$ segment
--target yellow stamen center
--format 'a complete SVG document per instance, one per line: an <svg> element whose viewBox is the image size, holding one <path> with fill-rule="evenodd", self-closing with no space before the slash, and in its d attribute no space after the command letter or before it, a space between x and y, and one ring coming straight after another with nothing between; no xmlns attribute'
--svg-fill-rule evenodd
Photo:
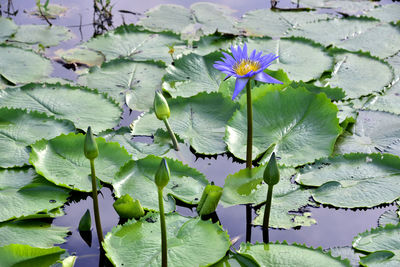
<svg viewBox="0 0 400 267"><path fill-rule="evenodd" d="M239 75L242 76L250 72L251 71L257 71L260 67L260 66L259 62L250 60L249 59L245 59L238 63L237 63L233 66L233 70Z"/></svg>

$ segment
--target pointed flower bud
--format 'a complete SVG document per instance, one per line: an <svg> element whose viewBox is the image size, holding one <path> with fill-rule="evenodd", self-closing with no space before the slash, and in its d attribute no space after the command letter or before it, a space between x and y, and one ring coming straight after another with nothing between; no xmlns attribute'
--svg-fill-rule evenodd
<svg viewBox="0 0 400 267"><path fill-rule="evenodd" d="M214 185L207 185L204 190L201 198L198 204L197 209L198 214L202 216L202 215L206 215L210 214L216 210L219 201L222 195L222 193L223 189L221 187Z"/></svg>
<svg viewBox="0 0 400 267"><path fill-rule="evenodd" d="M268 163L266 168L265 169L263 176L264 181L270 186L274 186L275 185L279 182L280 178L280 176L276 160L275 153L276 152L273 152Z"/></svg>
<svg viewBox="0 0 400 267"><path fill-rule="evenodd" d="M142 206L141 205L139 200L133 200L133 198L129 195L127 194L122 196L113 203L113 206L116 211L121 218L131 219L134 218L137 220L141 217L144 216L145 213Z"/></svg>
<svg viewBox="0 0 400 267"><path fill-rule="evenodd" d="M98 157L99 153L97 144L92 132L91 127L89 126L85 137L84 146L84 151L85 157L89 159L90 160L92 160Z"/></svg>
<svg viewBox="0 0 400 267"><path fill-rule="evenodd" d="M157 186L159 189L163 189L168 183L170 178L170 171L166 160L163 158L158 169L156 174L155 175L155 182Z"/></svg>
<svg viewBox="0 0 400 267"><path fill-rule="evenodd" d="M157 91L155 94L154 103L154 110L156 115L159 120L163 120L169 118L170 116L170 111L169 106L166 99L164 97L161 92Z"/></svg>
<svg viewBox="0 0 400 267"><path fill-rule="evenodd" d="M82 232L89 231L91 230L91 218L89 209L87 209L86 213L82 216L81 221L80 219L78 230Z"/></svg>

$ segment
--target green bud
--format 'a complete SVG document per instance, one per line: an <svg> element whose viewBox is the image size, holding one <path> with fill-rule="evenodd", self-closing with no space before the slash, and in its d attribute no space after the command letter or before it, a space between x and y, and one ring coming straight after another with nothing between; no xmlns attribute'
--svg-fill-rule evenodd
<svg viewBox="0 0 400 267"><path fill-rule="evenodd" d="M78 231L90 231L91 229L91 219L90 212L88 209L85 214L82 217L79 223Z"/></svg>
<svg viewBox="0 0 400 267"><path fill-rule="evenodd" d="M131 219L134 218L137 220L141 217L144 216L145 213L141 205L139 200L133 200L133 199L130 195L126 194L121 197L114 202L113 205L114 208L121 218Z"/></svg>
<svg viewBox="0 0 400 267"><path fill-rule="evenodd" d="M222 193L223 189L221 187L214 185L207 185L204 190L201 198L198 204L197 209L198 214L202 216L202 215L206 215L210 214L216 210L219 201L222 195Z"/></svg>
<svg viewBox="0 0 400 267"><path fill-rule="evenodd" d="M163 158L157 171L155 175L155 182L157 186L159 189L163 189L168 183L170 178L170 171L166 160Z"/></svg>
<svg viewBox="0 0 400 267"><path fill-rule="evenodd" d="M263 176L264 181L270 186L274 186L275 185L279 182L280 178L280 176L276 160L275 153L276 152L273 152L268 163L266 168L265 169Z"/></svg>
<svg viewBox="0 0 400 267"><path fill-rule="evenodd" d="M163 120L169 118L170 116L170 111L169 106L167 101L162 94L162 93L157 91L156 93L155 91L154 106L154 110L156 115L159 120Z"/></svg>
<svg viewBox="0 0 400 267"><path fill-rule="evenodd" d="M95 139L91 130L91 127L89 126L85 137L84 146L84 151L85 157L89 159L90 160L92 160L98 157L99 153L97 144Z"/></svg>

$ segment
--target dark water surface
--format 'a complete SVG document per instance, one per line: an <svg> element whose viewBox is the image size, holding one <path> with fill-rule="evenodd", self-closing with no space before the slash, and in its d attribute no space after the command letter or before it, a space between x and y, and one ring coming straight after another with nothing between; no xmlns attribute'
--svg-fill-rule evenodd
<svg viewBox="0 0 400 267"><path fill-rule="evenodd" d="M350 246L355 235L376 226L379 216L387 210L396 210L397 206L391 205L383 207L358 211L331 208L327 207L308 207L317 224L309 227L303 227L299 229L285 230L274 229L270 230L270 241L281 241L286 240L290 243L304 243L310 246L328 248L340 246ZM66 249L69 253L78 256L75 266L99 266L99 246L95 229L92 230L91 247L84 241L77 230L81 216L89 209L93 217L92 200L89 195L84 199L78 199L83 195L79 195L77 200L73 200L65 206L65 216L54 219L54 225L70 227L71 235L67 238L67 242L59 246ZM50 58L54 58L54 51L61 48L66 49L72 48L92 37L95 30L93 23L93 2L89 0L70 0L66 1L58 0L50 0L51 4L60 4L69 8L66 15L56 20L52 20L52 23L69 27L76 37L55 48L46 49L46 55ZM244 163L239 163L227 154L209 158L197 158L188 147L182 147L182 151L176 157L180 160L204 173L210 181L214 181L216 185L223 186L226 176L234 173L245 167ZM137 21L139 15L119 11L124 10L141 14L148 9L159 4L170 3L178 4L188 7L198 1L192 0L121 0L113 2L113 25L107 28L112 29L124 22L128 24ZM238 238L234 246L238 248L241 242L245 241L245 229L246 225L245 206L238 206L227 208L219 206L217 210L218 217L232 239ZM16 0L11 2L7 0L0 0L2 16L8 16L5 12L9 8L11 12L18 10L16 16L9 16L18 24L46 24L46 22L28 14L35 4L35 0ZM112 206L113 200L112 190L104 186L99 197L99 201L102 225L105 234L118 224L119 218ZM233 0L217 0L212 2L227 5L236 10L235 15L240 16L250 10L270 7L270 1L258 0L237 1ZM58 63L53 63L55 69L53 76L76 81L77 74ZM128 126L140 113L125 108L120 126ZM262 232L260 227L252 227L252 242L262 242ZM178 206L178 213L189 216L196 216L196 212L188 208ZM288 0L278 2L278 7L296 7ZM387 0L380 3L389 3L393 1Z"/></svg>

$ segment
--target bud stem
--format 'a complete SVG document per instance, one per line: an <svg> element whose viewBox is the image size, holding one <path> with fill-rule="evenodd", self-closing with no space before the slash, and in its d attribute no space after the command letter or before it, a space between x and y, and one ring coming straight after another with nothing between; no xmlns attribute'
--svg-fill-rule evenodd
<svg viewBox="0 0 400 267"><path fill-rule="evenodd" d="M246 168L251 169L252 167L252 139L253 135L252 112L252 107L251 86L251 80L249 80L246 85L246 90L247 90L246 94L247 98L247 139ZM251 242L251 230L252 212L252 208L248 203L246 206L246 242Z"/></svg>
<svg viewBox="0 0 400 267"><path fill-rule="evenodd" d="M158 192L159 208L160 215L161 233L161 237L162 257L162 267L167 267L167 242L166 227L164 210L163 199L163 193L162 188L158 188Z"/></svg>
<svg viewBox="0 0 400 267"><path fill-rule="evenodd" d="M268 234L269 228L269 222L270 214L272 199L273 186L272 185L268 185L268 191L267 196L265 209L264 213L263 224L263 242L265 243L269 243L269 232Z"/></svg>
<svg viewBox="0 0 400 267"><path fill-rule="evenodd" d="M100 245L100 247L102 247L101 243L104 241L102 229L101 225L99 207L98 202L97 191L97 187L95 171L94 163L94 159L91 159L90 162L91 169L92 185L92 192L93 204L95 220L96 225L96 229Z"/></svg>
<svg viewBox="0 0 400 267"><path fill-rule="evenodd" d="M174 133L171 128L170 126L167 118L166 118L163 120L168 131L170 135L171 139L173 143L174 149L177 151L179 151L178 143Z"/></svg>

